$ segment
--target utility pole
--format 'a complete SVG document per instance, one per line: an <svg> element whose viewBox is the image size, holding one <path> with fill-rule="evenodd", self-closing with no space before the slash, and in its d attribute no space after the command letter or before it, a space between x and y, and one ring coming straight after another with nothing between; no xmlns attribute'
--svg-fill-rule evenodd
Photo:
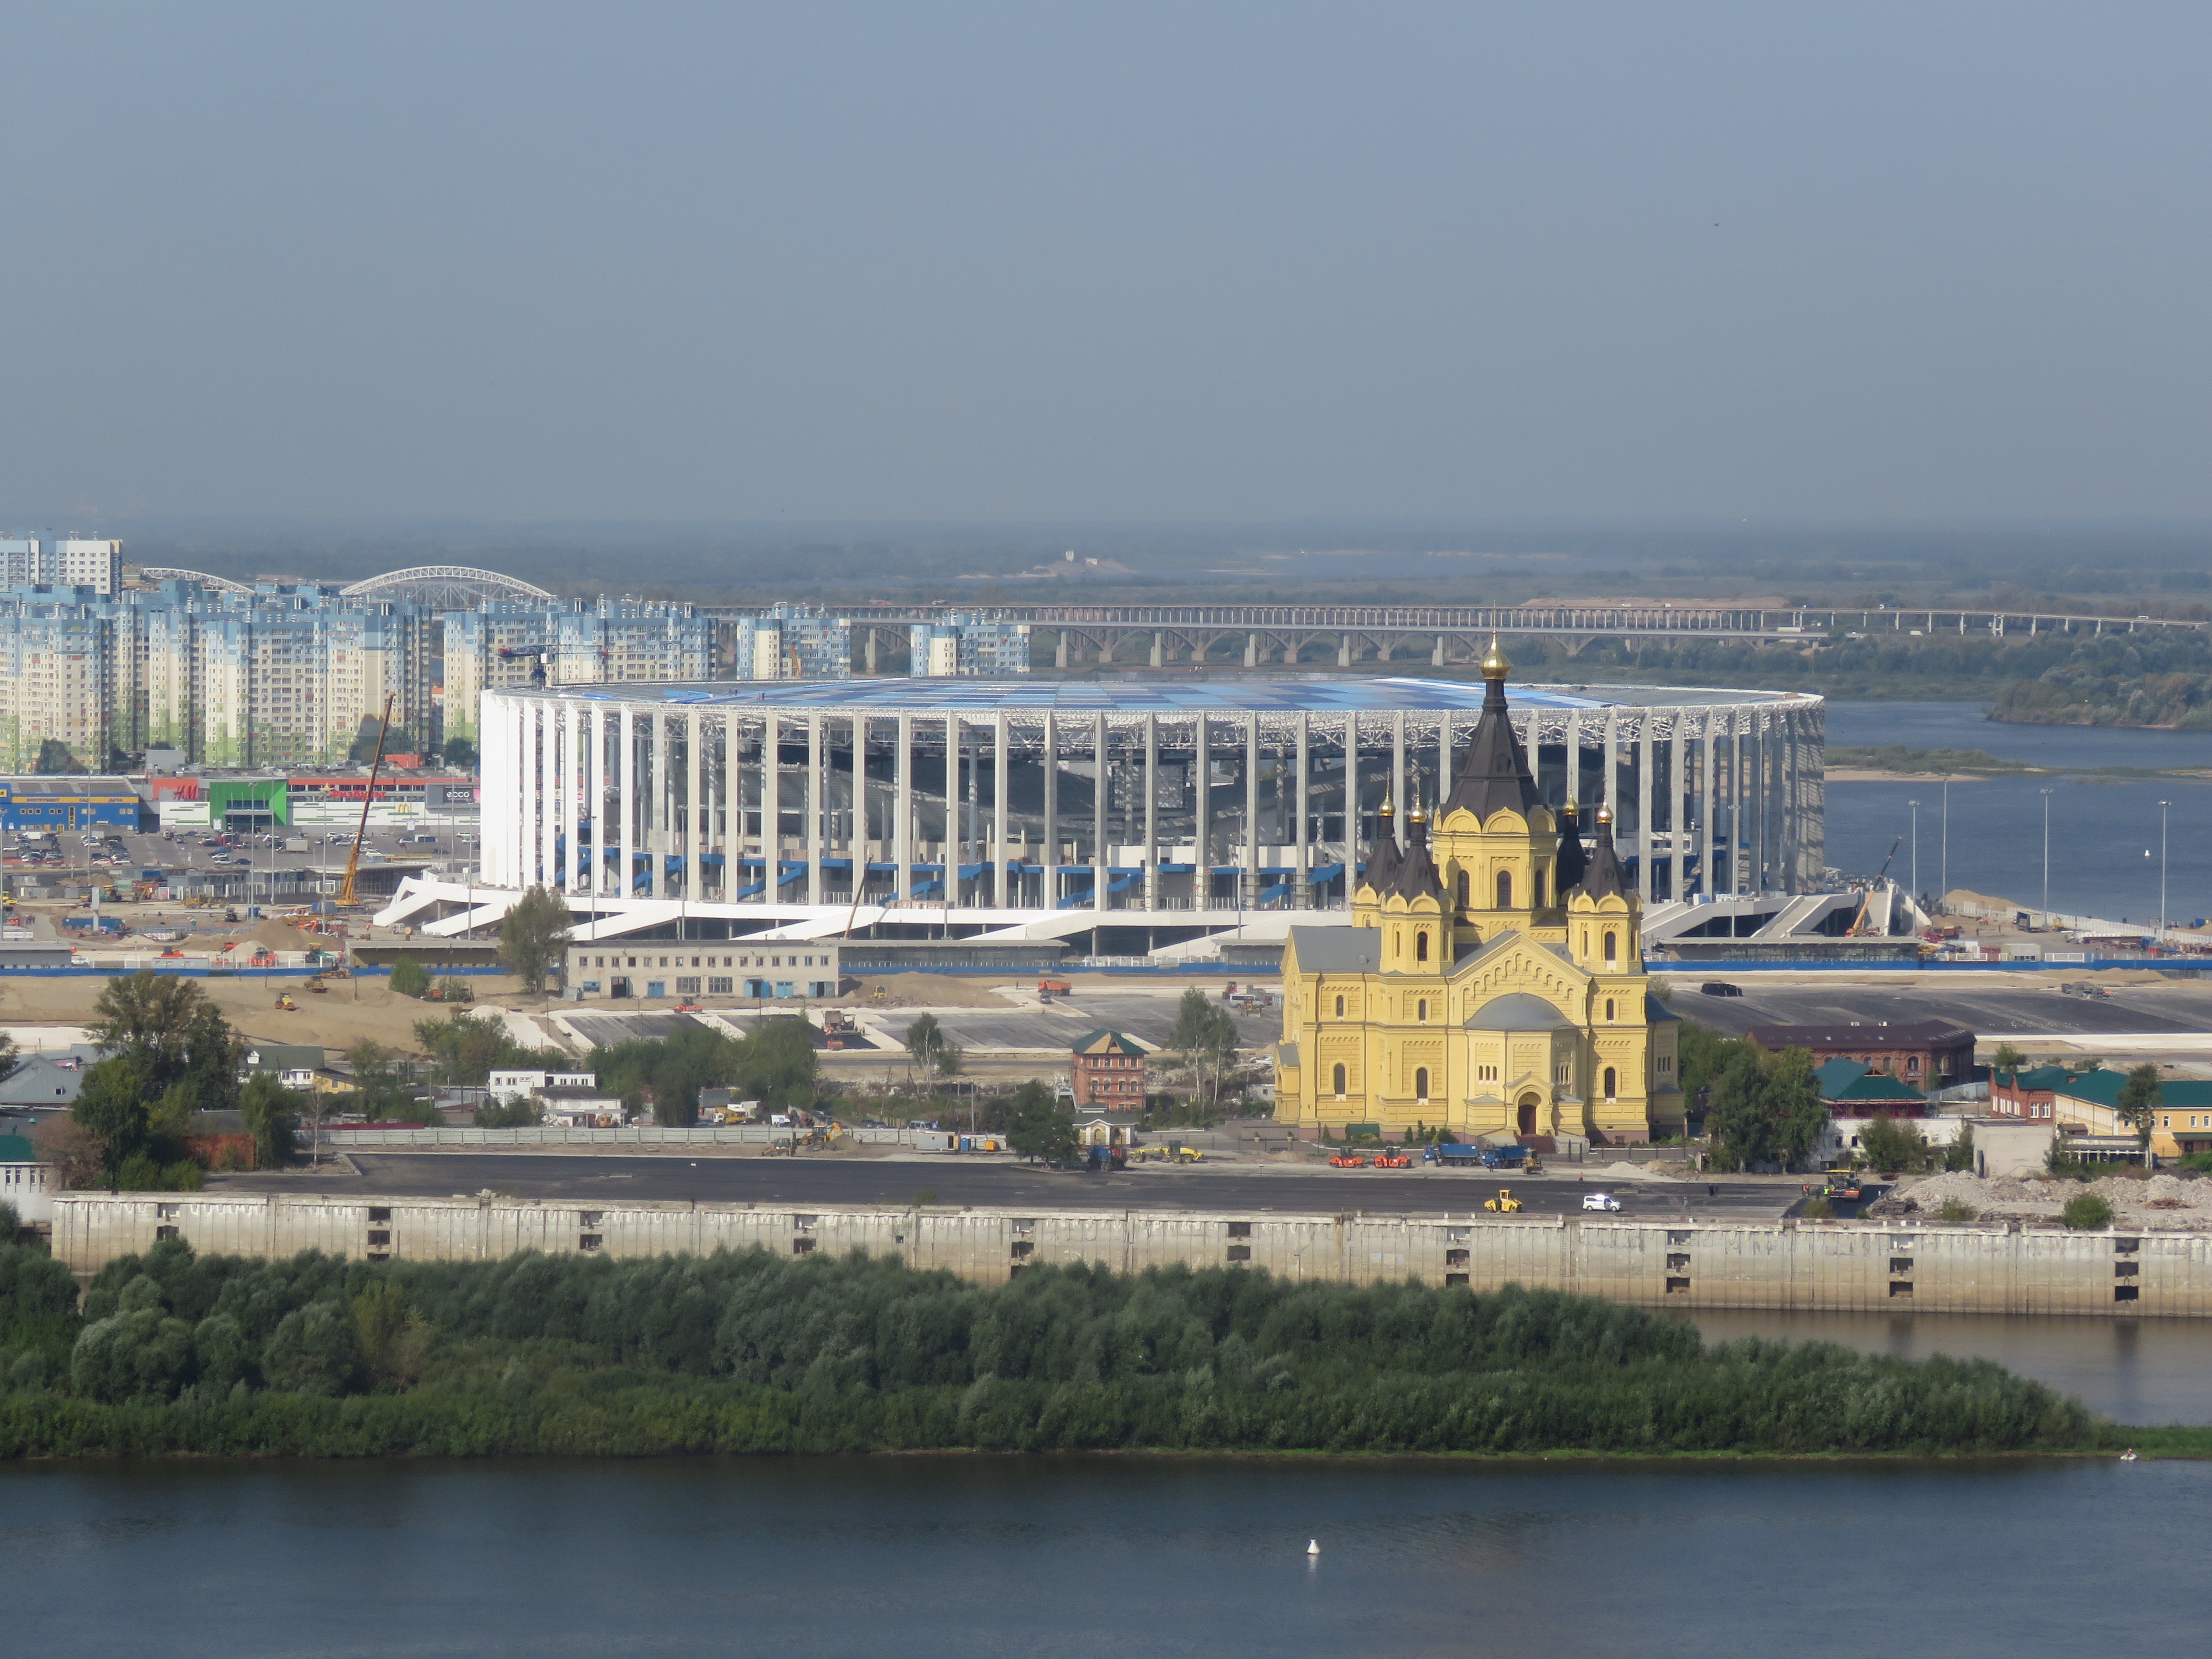
<svg viewBox="0 0 2212 1659"><path fill-rule="evenodd" d="M1939 864L1939 904L1948 892L1948 778L1942 784L1942 799Z"/></svg>

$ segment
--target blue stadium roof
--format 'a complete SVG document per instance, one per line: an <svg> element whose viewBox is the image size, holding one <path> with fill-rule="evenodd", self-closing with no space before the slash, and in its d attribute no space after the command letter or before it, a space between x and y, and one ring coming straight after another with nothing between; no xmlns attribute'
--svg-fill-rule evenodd
<svg viewBox="0 0 2212 1659"><path fill-rule="evenodd" d="M683 705L845 709L887 713L1023 709L1069 713L1359 713L1419 710L1477 711L1484 700L1482 683L1406 678L1243 678L1165 681L887 678L836 681L627 683L554 687L541 695L612 702L664 702ZM1509 700L1518 707L1559 710L1662 708L1755 702L1790 695L1778 692L1662 687L1510 685Z"/></svg>

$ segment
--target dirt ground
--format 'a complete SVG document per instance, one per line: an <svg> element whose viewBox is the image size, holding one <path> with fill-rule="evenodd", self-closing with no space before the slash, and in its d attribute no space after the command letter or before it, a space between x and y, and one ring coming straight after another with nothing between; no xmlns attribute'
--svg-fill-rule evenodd
<svg viewBox="0 0 2212 1659"><path fill-rule="evenodd" d="M905 1008L945 1007L1006 1008L1016 1006L978 981L956 975L914 972L862 978L856 992L838 1000L842 1006ZM880 988L884 994L876 1001L874 993Z"/></svg>
<svg viewBox="0 0 2212 1659"><path fill-rule="evenodd" d="M418 1053L412 1030L416 1020L441 1017L444 1008L394 994L379 977L337 981L322 996L307 994L301 979L210 979L197 981L237 1030L254 1040L302 1044L315 1043L338 1052L366 1038L396 1049ZM0 1024L83 1024L93 1017L93 1006L106 981L99 978L27 978L0 981ZM510 1005L535 1011L538 1000L520 1000L510 981L487 976L472 980L479 1009ZM288 991L300 1006L296 1013L276 1010L276 997Z"/></svg>

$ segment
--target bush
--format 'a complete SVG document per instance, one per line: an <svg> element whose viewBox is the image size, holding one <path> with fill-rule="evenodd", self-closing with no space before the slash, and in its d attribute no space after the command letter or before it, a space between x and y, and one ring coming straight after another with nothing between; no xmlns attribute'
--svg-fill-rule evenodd
<svg viewBox="0 0 2212 1659"><path fill-rule="evenodd" d="M467 980L448 975L439 980L436 986L441 1001L450 1004L466 1004L473 1001L473 990Z"/></svg>
<svg viewBox="0 0 2212 1659"><path fill-rule="evenodd" d="M2071 1199L2065 1205L2062 1217L2063 1223L2067 1228L2078 1231L2097 1231L2111 1225L2114 1213L2112 1206L2103 1196L2092 1193L2083 1193Z"/></svg>
<svg viewBox="0 0 2212 1659"><path fill-rule="evenodd" d="M1944 1223L1957 1224L1970 1223L1978 1219L1979 1212L1975 1207L1956 1199L1944 1200L1937 1212L1938 1218Z"/></svg>
<svg viewBox="0 0 2212 1659"><path fill-rule="evenodd" d="M390 974L390 988L396 994L416 999L422 998L429 988L429 976L421 963L410 956L402 955L395 963Z"/></svg>

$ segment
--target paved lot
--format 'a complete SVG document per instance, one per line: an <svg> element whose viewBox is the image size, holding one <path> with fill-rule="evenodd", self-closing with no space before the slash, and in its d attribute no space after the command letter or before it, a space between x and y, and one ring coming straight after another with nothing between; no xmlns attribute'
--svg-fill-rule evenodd
<svg viewBox="0 0 2212 1659"><path fill-rule="evenodd" d="M1754 1024L1903 1022L1939 1018L1956 1020L1985 1038L2013 1034L2194 1032L2212 1030L2212 984L2180 981L2111 987L2108 997L2089 998L2063 994L2052 984L1991 983L1953 976L1932 984L1924 979L1894 987L1853 982L1771 982L1748 975L1733 981L1744 993L1739 999L1699 994L1695 979L1675 979L1672 1006L1676 1012L1735 1036Z"/></svg>
<svg viewBox="0 0 2212 1659"><path fill-rule="evenodd" d="M344 1191L403 1196L465 1196L487 1189L522 1198L755 1203L905 1204L927 1188L941 1204L1054 1208L1224 1209L1294 1212L1474 1213L1502 1187L1510 1187L1531 1214L1579 1213L1583 1192L1603 1189L1622 1199L1626 1217L1695 1215L1741 1219L1778 1217L1802 1197L1796 1182L1722 1181L1714 1197L1703 1182L1613 1182L1564 1173L1534 1179L1451 1170L1334 1171L1145 1169L1112 1176L1060 1173L1015 1164L946 1158L939 1161L714 1156L452 1152L411 1154L356 1152L357 1178L334 1173L224 1177L216 1183L229 1190Z"/></svg>

